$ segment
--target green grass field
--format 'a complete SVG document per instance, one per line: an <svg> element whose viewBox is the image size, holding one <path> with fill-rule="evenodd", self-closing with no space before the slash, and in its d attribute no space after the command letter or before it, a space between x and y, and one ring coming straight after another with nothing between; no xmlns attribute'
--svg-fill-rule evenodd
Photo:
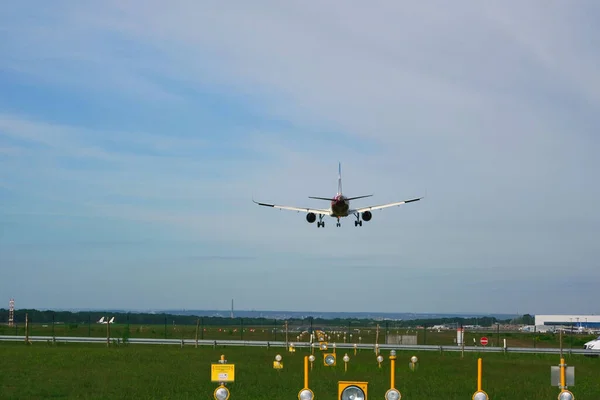
<svg viewBox="0 0 600 400"><path fill-rule="evenodd" d="M236 364L236 382L229 384L232 399L295 399L303 384L303 356L309 354L309 349L299 349L294 353L289 353L280 348L230 347L209 347L150 345L135 345L108 347L97 344L52 344L36 342L29 346L22 343L0 342L1 361L0 366L0 398L19 399L126 399L211 399L217 384L210 382L210 365L224 355L229 362ZM398 352L396 387L403 393L403 399L470 399L476 389L477 357L483 357L483 387L493 400L557 399L558 389L550 386L550 366L560 363L557 355L542 355L465 353L462 360L460 352ZM315 393L315 400L335 400L337 396L337 382L341 380L357 380L369 382L368 393L370 399L383 399L385 391L389 388L390 370L389 352L383 352L384 361L380 370L373 351L361 350L356 357L351 349L348 353L351 358L346 374L342 359L344 352L337 352L337 367L324 367L321 353L317 349L315 367L310 373L310 387ZM567 364L575 366L575 386L570 388L578 399L600 399L600 359L571 355L566 355ZM407 366L412 355L419 356L418 370L412 373ZM282 354L284 367L281 371L273 369L275 354Z"/></svg>

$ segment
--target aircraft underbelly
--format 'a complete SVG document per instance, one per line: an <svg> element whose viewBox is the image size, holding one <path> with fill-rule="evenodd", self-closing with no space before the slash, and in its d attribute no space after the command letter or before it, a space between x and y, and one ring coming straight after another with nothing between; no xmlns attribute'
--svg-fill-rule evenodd
<svg viewBox="0 0 600 400"><path fill-rule="evenodd" d="M332 216L337 217L344 217L348 215L349 205L344 202L339 202L332 204L332 210L334 215Z"/></svg>

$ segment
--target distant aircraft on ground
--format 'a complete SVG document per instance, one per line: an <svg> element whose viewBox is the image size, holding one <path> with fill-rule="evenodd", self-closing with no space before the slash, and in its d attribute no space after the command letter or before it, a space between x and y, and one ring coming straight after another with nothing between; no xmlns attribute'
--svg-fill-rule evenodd
<svg viewBox="0 0 600 400"><path fill-rule="evenodd" d="M342 192L341 162L339 163L338 184L338 188L336 196L332 198L324 197L316 197L308 196L312 199L331 201L329 209L305 208L279 205L257 202L253 198L253 202L261 206L271 207L286 210L290 210L300 212L307 212L306 219L309 223L315 223L317 214L319 217L317 224L317 228L325 226L324 216L329 216L337 219L337 227L341 227L340 218L352 215L356 216L355 226L362 226L362 220L366 221L370 221L372 217L371 211L395 206L399 206L404 204L421 200L423 197L380 205L355 208L350 208L350 201L373 196L371 195L365 195L353 197L345 197Z"/></svg>
<svg viewBox="0 0 600 400"><path fill-rule="evenodd" d="M115 319L115 317L113 317L108 321L104 321L105 317L104 316L100 318L101 319L97 321L97 323L102 324L113 324Z"/></svg>

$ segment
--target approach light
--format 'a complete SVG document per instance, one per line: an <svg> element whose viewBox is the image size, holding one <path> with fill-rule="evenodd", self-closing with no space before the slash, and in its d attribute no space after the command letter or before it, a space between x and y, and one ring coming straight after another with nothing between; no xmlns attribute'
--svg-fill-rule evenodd
<svg viewBox="0 0 600 400"><path fill-rule="evenodd" d="M315 360L315 356L311 354L309 357L309 361L312 362L316 361Z"/></svg>
<svg viewBox="0 0 600 400"><path fill-rule="evenodd" d="M214 398L217 400L225 400L229 399L230 393L228 389L224 386L219 386L214 392Z"/></svg>
<svg viewBox="0 0 600 400"><path fill-rule="evenodd" d="M328 354L324 354L324 365L327 366L335 366L336 364L336 357L335 353L326 353Z"/></svg>
<svg viewBox="0 0 600 400"><path fill-rule="evenodd" d="M298 397L299 400L313 400L314 398L314 394L311 389L305 388L299 392Z"/></svg>
<svg viewBox="0 0 600 400"><path fill-rule="evenodd" d="M279 362L282 360L282 356L278 354L275 356L275 360Z"/></svg>
<svg viewBox="0 0 600 400"><path fill-rule="evenodd" d="M390 352L390 356L396 356L396 351L395 350L391 350Z"/></svg>
<svg viewBox="0 0 600 400"><path fill-rule="evenodd" d="M558 400L574 400L574 396L573 393L567 390L564 390L559 393Z"/></svg>
<svg viewBox="0 0 600 400"><path fill-rule="evenodd" d="M347 361L348 363L350 359L348 355L346 353L343 358L343 361L347 363Z"/></svg>
<svg viewBox="0 0 600 400"><path fill-rule="evenodd" d="M367 400L366 387L366 383L362 384L357 384L353 382L345 383L340 381L339 385L340 385L339 389L341 392L339 396L339 400Z"/></svg>
<svg viewBox="0 0 600 400"><path fill-rule="evenodd" d="M472 398L472 400L489 400L489 397L486 392L482 391L479 391L475 392Z"/></svg>
<svg viewBox="0 0 600 400"><path fill-rule="evenodd" d="M416 364L418 362L418 358L416 356L412 356L410 360L413 364Z"/></svg>
<svg viewBox="0 0 600 400"><path fill-rule="evenodd" d="M397 389L393 388L390 388L385 394L385 399L388 400L399 400L401 399L401 395L399 391Z"/></svg>

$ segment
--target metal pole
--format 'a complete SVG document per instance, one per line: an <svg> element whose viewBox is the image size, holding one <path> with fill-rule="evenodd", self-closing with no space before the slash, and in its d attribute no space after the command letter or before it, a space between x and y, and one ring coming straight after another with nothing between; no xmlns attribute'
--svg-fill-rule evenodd
<svg viewBox="0 0 600 400"><path fill-rule="evenodd" d="M570 337L570 348L572 351L573 337L573 322L571 322Z"/></svg>
<svg viewBox="0 0 600 400"><path fill-rule="evenodd" d="M25 324L26 336L25 343L28 344L29 344L29 326L28 313L26 313L25 320Z"/></svg>
<svg viewBox="0 0 600 400"><path fill-rule="evenodd" d="M500 327L498 322L497 324L497 341L498 345L497 345L499 348L500 344L500 334L499 329Z"/></svg>
<svg viewBox="0 0 600 400"><path fill-rule="evenodd" d="M197 320L196 329L195 342L195 346L197 349L198 345L198 333L200 321L199 317Z"/></svg>
<svg viewBox="0 0 600 400"><path fill-rule="evenodd" d="M461 343L462 347L461 350L461 358L464 358L464 345L465 341L464 328L461 322L461 338L462 338Z"/></svg>

